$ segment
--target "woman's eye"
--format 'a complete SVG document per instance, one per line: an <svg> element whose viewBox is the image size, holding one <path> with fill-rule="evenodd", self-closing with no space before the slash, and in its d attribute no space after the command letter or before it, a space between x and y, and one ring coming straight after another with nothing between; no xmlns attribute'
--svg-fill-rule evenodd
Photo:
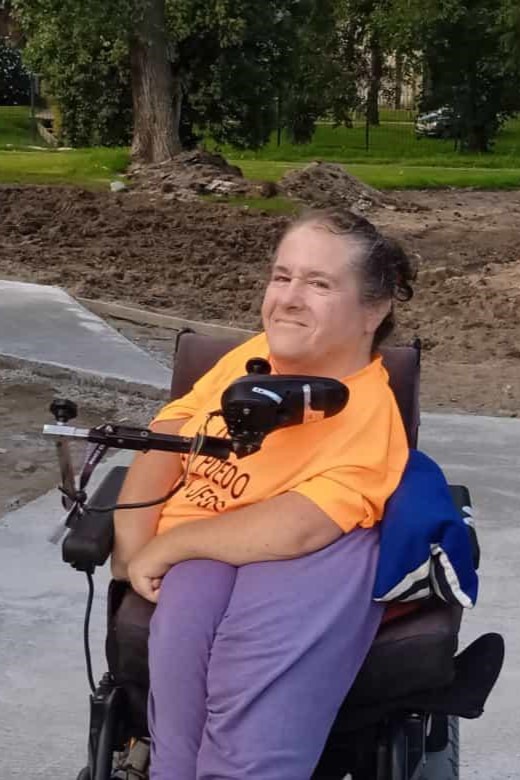
<svg viewBox="0 0 520 780"><path fill-rule="evenodd" d="M310 281L311 286L321 290L329 290L330 288L328 282L319 279L315 279Z"/></svg>
<svg viewBox="0 0 520 780"><path fill-rule="evenodd" d="M278 283L286 283L290 282L290 278L286 275L282 274L274 274L272 277L272 281Z"/></svg>

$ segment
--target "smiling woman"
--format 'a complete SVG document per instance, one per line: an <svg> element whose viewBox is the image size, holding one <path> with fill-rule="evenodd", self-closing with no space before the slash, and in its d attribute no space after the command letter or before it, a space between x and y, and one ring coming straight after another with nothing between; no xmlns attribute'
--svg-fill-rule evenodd
<svg viewBox="0 0 520 780"><path fill-rule="evenodd" d="M262 311L264 328L267 333L273 360L280 373L299 373L304 365L307 373L323 374L325 369L338 378L344 377L367 365L372 353L394 328L393 298L407 302L413 295L411 285L415 272L407 255L397 243L381 235L367 220L339 210L311 211L290 226L276 253Z"/></svg>
<svg viewBox="0 0 520 780"><path fill-rule="evenodd" d="M129 580L136 592L157 605L150 627L149 656L150 678L149 725L152 741L151 780L183 779L225 777L231 780L289 780L312 777L332 723L375 635L383 612L372 596L379 541L377 527L386 501L398 484L409 456L406 435L381 357L373 352L385 328L388 332L394 298L410 298L412 271L406 255L365 221L345 212L314 212L292 225L279 243L263 304L264 331L227 354L182 397L163 407L151 425L154 430L194 437L200 431L219 436L227 433L215 413L224 390L245 371L250 358L263 358L274 372L333 377L348 385L349 404L334 416L272 432L259 451L242 460L233 454L221 465L201 456L185 461L178 454L152 452L136 457L119 498L122 503L145 502L153 495L171 495L162 506L116 513L113 573Z"/></svg>

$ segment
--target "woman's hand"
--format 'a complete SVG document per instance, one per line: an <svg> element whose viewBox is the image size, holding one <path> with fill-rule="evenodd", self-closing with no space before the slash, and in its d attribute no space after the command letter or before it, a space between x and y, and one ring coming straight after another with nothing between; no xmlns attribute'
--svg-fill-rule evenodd
<svg viewBox="0 0 520 780"><path fill-rule="evenodd" d="M128 566L128 576L133 589L144 598L154 603L158 601L162 579L171 567L166 558L162 536L157 536L149 542L133 557Z"/></svg>

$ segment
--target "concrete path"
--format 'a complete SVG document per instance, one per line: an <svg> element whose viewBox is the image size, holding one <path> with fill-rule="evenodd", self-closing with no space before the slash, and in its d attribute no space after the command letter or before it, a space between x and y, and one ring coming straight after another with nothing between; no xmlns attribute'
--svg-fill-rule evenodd
<svg viewBox="0 0 520 780"><path fill-rule="evenodd" d="M502 674L489 699L485 713L478 721L461 721L461 776L463 780L517 780L520 775L520 710L517 693L520 688L520 421L506 418L476 417L457 415L425 415L420 437L421 447L434 457L443 467L450 482L464 484L470 488L482 551L479 601L474 610L465 612L461 638L463 647L483 632L495 631L504 635L506 643L506 658Z"/></svg>
<svg viewBox="0 0 520 780"><path fill-rule="evenodd" d="M86 756L88 686L84 670L82 628L86 591L86 579L61 562L60 551L45 540L60 513L58 496L54 492L0 520L0 775L3 780L74 779ZM461 481L470 487L477 512L483 556L480 603L464 620L462 644L491 629L505 634L507 644L507 659L503 674L490 699L484 718L462 725L462 780L507 780L520 776L520 716L516 693L519 687L520 653L520 421L453 415L424 415L420 445L443 465L451 482ZM99 676L105 669L103 656L105 592L108 574L104 569L96 574L97 590L91 632L95 676Z"/></svg>
<svg viewBox="0 0 520 780"><path fill-rule="evenodd" d="M86 577L61 562L61 549L47 540L62 515L59 496L55 490L0 520L0 732L0 777L4 780L74 780L86 759L89 690L85 671L82 632L87 590ZM109 572L106 567L96 573L91 639L94 673L98 679L105 670L103 653L104 631L104 603ZM131 456L124 452L98 468L90 492L111 466L129 462Z"/></svg>
<svg viewBox="0 0 520 780"><path fill-rule="evenodd" d="M84 379L126 390L137 389L153 395L161 395L170 386L171 372L109 326L102 319L86 309L60 288L0 280L0 358L13 364L32 365L56 373L62 371Z"/></svg>

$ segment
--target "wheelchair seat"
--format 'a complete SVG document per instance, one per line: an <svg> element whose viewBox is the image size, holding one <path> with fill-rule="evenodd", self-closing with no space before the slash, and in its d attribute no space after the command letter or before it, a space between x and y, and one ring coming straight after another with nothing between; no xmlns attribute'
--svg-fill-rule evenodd
<svg viewBox="0 0 520 780"><path fill-rule="evenodd" d="M385 622L381 627L341 711L342 720L355 722L355 712L377 704L378 710L407 695L449 685L455 676L454 658L457 647L457 636L461 618L461 608L432 599L407 615ZM155 607L137 594L125 583L112 582L109 591L108 635L106 648L109 669L117 684L123 688L127 703L127 716L130 730L141 735L146 734L146 706L149 682L147 645L150 620Z"/></svg>

